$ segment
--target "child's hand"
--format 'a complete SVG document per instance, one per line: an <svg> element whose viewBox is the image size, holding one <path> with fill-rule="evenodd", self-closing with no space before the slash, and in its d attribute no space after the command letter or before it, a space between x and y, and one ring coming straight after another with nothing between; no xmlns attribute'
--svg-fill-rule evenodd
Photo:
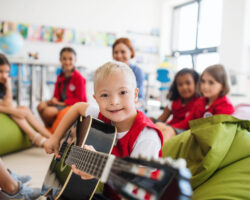
<svg viewBox="0 0 250 200"><path fill-rule="evenodd" d="M80 176L82 176L80 177L84 180L92 179L95 178L91 175L78 169L77 169L75 165L72 165L72 171L76 174ZM95 151L96 151L93 146L89 145L84 145L84 146L83 148L88 150Z"/></svg>
<svg viewBox="0 0 250 200"><path fill-rule="evenodd" d="M57 98L53 97L50 101L51 105L58 105L59 101L58 102Z"/></svg>
<svg viewBox="0 0 250 200"><path fill-rule="evenodd" d="M11 88L11 77L7 77L6 80L5 84L6 88L9 88L7 89Z"/></svg>
<svg viewBox="0 0 250 200"><path fill-rule="evenodd" d="M51 106L56 105L57 105L58 100L54 97L48 101L47 104Z"/></svg>
<svg viewBox="0 0 250 200"><path fill-rule="evenodd" d="M45 152L49 154L54 153L56 158L60 158L59 151L58 153L59 145L59 140L56 138L52 136L51 138L50 136L49 140L48 138L44 144L44 146Z"/></svg>

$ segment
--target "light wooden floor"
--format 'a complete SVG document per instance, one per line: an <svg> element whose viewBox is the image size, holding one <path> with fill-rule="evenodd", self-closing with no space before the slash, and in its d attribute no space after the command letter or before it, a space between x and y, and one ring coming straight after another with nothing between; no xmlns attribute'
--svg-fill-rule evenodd
<svg viewBox="0 0 250 200"><path fill-rule="evenodd" d="M43 148L39 148L34 147L15 153L14 153L1 157L6 167L18 174L23 175L30 175L32 178L30 185L32 187L41 187L46 173L52 158L52 155L50 155L46 154Z"/></svg>

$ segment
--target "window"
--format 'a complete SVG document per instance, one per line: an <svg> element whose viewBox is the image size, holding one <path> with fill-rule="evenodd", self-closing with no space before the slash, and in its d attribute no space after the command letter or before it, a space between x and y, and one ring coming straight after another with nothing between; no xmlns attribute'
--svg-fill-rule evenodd
<svg viewBox="0 0 250 200"><path fill-rule="evenodd" d="M174 7L173 18L172 45L172 50L173 54L176 58L178 66L181 68L187 67L191 67L195 69L199 72L202 72L204 68L208 66L219 62L219 57L217 51L218 47L220 44L221 27L222 9L222 0L196 0Z"/></svg>

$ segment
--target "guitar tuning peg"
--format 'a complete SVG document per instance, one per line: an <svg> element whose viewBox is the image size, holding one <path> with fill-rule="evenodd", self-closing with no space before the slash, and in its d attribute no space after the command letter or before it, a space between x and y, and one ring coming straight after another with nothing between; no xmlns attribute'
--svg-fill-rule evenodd
<svg viewBox="0 0 250 200"><path fill-rule="evenodd" d="M155 162L159 162L161 159L157 157L151 156L152 157L148 160Z"/></svg>
<svg viewBox="0 0 250 200"><path fill-rule="evenodd" d="M171 157L168 157L164 159L164 163L172 165L174 161Z"/></svg>
<svg viewBox="0 0 250 200"><path fill-rule="evenodd" d="M161 158L159 158L158 161L160 164L165 164L165 160Z"/></svg>
<svg viewBox="0 0 250 200"><path fill-rule="evenodd" d="M175 163L174 163L177 168L186 168L186 160L182 158L180 158L176 160Z"/></svg>

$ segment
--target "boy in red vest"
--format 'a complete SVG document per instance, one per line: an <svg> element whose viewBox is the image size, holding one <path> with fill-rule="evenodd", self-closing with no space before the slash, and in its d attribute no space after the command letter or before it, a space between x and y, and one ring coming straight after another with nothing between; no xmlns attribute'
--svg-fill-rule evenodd
<svg viewBox="0 0 250 200"><path fill-rule="evenodd" d="M85 116L90 115L95 118L97 118L107 123L113 124L117 129L117 139L116 144L112 150L112 154L118 157L127 157L125 156L137 157L140 155L144 157L151 158L151 157L158 158L161 154L163 139L161 132L156 127L151 120L144 115L141 111L136 110L136 103L138 99L138 88L136 88L136 80L133 71L126 64L119 62L113 61L105 64L97 69L94 76L94 97L97 102L99 109L84 102L77 103L73 106L70 109L66 114L53 135L44 145L45 150L48 154L54 152L57 157L58 155L59 142L66 129L76 120L79 115ZM82 176L82 178L86 177L85 173L73 168L73 171ZM88 149L92 147L84 147Z"/></svg>

